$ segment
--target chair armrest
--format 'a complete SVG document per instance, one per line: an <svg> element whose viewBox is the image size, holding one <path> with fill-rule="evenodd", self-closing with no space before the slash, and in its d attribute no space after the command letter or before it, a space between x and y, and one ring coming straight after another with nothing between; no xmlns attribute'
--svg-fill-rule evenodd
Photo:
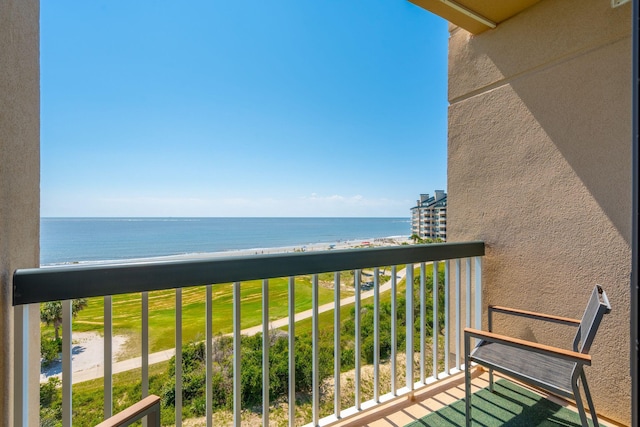
<svg viewBox="0 0 640 427"><path fill-rule="evenodd" d="M156 413L156 420L159 427L160 413L160 397L154 395L150 395L145 398L115 415L97 425L96 427L116 427L131 424L133 421L138 420L147 415L154 412Z"/></svg>
<svg viewBox="0 0 640 427"><path fill-rule="evenodd" d="M498 306L490 305L488 309L490 314L495 311L496 312L541 320L564 324L577 326L580 324L580 320L535 312L511 308L502 306Z"/></svg>
<svg viewBox="0 0 640 427"><path fill-rule="evenodd" d="M486 341L499 343L511 346L525 349L539 353L544 354L563 359L570 360L577 363L590 366L591 364L591 356L586 354L533 342L484 331L468 328L464 329L465 340L469 337L475 337Z"/></svg>

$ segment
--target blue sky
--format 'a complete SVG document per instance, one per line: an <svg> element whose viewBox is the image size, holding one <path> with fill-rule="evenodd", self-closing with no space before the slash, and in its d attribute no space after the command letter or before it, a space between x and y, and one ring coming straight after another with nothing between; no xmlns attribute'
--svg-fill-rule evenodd
<svg viewBox="0 0 640 427"><path fill-rule="evenodd" d="M182 1L146 0L41 1L41 216L407 216L419 194L446 188L447 22L404 0L271 0Z"/></svg>

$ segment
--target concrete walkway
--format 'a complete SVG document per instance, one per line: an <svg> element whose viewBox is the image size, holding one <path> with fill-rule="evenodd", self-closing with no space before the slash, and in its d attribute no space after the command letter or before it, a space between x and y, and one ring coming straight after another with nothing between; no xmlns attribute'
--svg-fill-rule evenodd
<svg viewBox="0 0 640 427"><path fill-rule="evenodd" d="M73 371L72 383L74 384L104 377L104 369L103 365L99 364L92 368L78 371ZM139 357L113 363L112 370L114 374L140 368L142 365L142 358ZM149 354L149 365L159 363L168 360L175 355L175 348ZM254 335L262 331L262 324L241 330L241 335ZM280 328L289 324L289 318L285 317L274 321L270 323L270 328ZM312 317L312 309L295 314L295 323ZM334 309L335 304L333 302L322 305L317 309L320 314ZM340 300L340 306L344 306L355 302L355 296L351 296ZM391 280L380 286L380 292L384 292L391 289ZM397 281L400 282L406 275L406 268L397 272ZM373 296L374 290L370 290L361 293L361 298L365 299ZM54 376L60 376L60 373Z"/></svg>

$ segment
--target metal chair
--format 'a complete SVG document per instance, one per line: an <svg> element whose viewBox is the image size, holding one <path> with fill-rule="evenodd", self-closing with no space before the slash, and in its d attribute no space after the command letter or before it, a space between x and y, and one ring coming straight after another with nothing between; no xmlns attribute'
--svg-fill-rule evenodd
<svg viewBox="0 0 640 427"><path fill-rule="evenodd" d="M600 285L596 285L593 291L581 320L567 318L497 306L489 306L488 315L488 324L489 332L468 328L464 329L465 351L465 382L466 426L471 427L471 387L470 364L474 363L487 367L490 374L490 389L493 393L493 370L558 395L575 400L583 427L589 426L578 384L579 379L584 390L594 426L599 426L583 367L591 364L591 356L588 354L603 315L609 313L611 308L605 292ZM534 319L578 327L573 344L573 350L563 349L492 333L492 318L494 312ZM470 351L471 338L480 339L474 349Z"/></svg>

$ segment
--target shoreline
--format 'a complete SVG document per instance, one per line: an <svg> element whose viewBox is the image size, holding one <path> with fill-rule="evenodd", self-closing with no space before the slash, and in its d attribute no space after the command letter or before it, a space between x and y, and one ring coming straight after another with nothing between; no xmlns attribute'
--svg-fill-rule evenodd
<svg viewBox="0 0 640 427"><path fill-rule="evenodd" d="M308 252L330 250L355 249L361 247L373 247L396 246L405 243L411 243L410 236L404 235L364 239L339 240L334 242L325 242L293 245L289 246L258 248L240 249L227 250L214 252L201 252L122 259L104 260L70 261L66 262L49 264L41 264L40 268L47 268L66 267L80 265L96 265L131 264L149 262L172 261L192 260L216 258L235 256L243 256L265 254L275 254L299 252Z"/></svg>

